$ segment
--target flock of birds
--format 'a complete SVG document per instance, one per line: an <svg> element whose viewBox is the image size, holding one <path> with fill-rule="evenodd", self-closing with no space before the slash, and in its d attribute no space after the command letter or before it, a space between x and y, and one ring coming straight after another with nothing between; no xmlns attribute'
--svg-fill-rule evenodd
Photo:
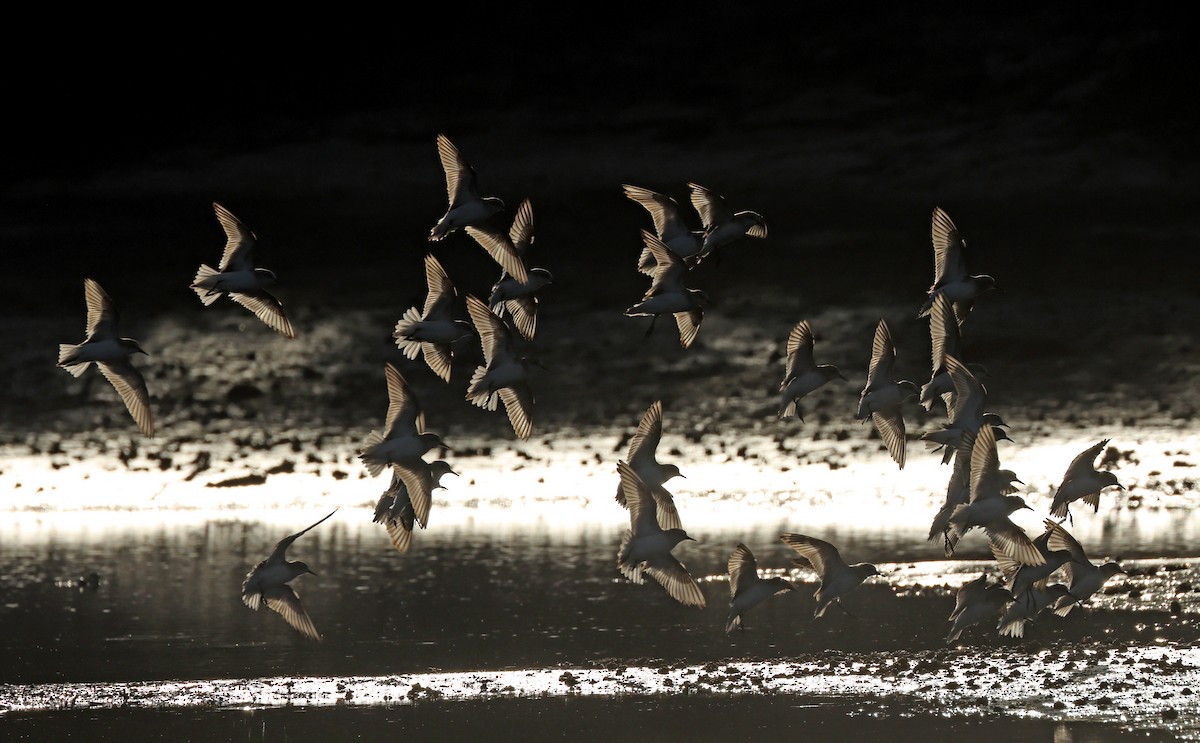
<svg viewBox="0 0 1200 743"><path fill-rule="evenodd" d="M979 297L997 285L991 276L968 272L966 244L947 212L937 207L932 216L934 279L916 316L930 318L931 377L923 386L893 377L896 348L885 319L876 325L866 383L859 397L856 419L871 420L890 456L902 470L908 449L903 406L916 398L928 411L940 402L948 416L942 427L919 436L951 466L945 501L932 520L929 541L942 540L947 557L974 528L986 534L1000 574L995 580L987 571L958 589L947 642L955 642L966 628L998 617L1000 634L1021 637L1025 626L1047 610L1064 617L1123 569L1115 561L1096 565L1061 523L1072 518L1069 505L1081 500L1097 512L1102 489L1121 486L1113 473L1094 468L1107 438L1074 458L1054 494L1043 534L1031 539L1010 517L1015 511L1032 508L1016 493L1017 474L1001 468L996 442L1008 439L1003 418L987 409L986 368L964 361L961 331ZM474 170L447 136L437 135L437 146L445 176L449 206L427 236L433 242L464 231L499 265L500 273L487 300L465 295L467 320L461 317L458 291L440 262L430 253L423 259L428 289L423 307L407 309L392 331L397 348L411 361L420 358L437 377L450 384L455 344L477 335L484 360L472 373L464 399L490 412L502 406L515 434L525 440L533 431L534 401L527 370L538 362L519 348L536 335L540 291L554 282L549 270L529 264L534 232L531 201L521 201L506 232L489 226L507 209L500 198L480 195ZM647 335L660 315L672 314L683 349L691 346L700 329L709 295L685 284L691 270L742 237L766 238L768 228L760 213L731 210L719 194L689 182L690 201L703 226L695 230L675 199L642 187L623 185L625 195L648 211L654 230L644 230L636 269L652 279L643 297L624 311L627 317L652 317ZM681 474L677 465L658 462L656 452L663 433L663 405L656 400L645 412L618 467L617 501L629 511L630 524L615 556L619 573L638 585L649 575L678 603L702 609L707 604L699 585L672 551L688 537L666 482ZM358 456L372 477L390 469L392 477L373 514L399 552L409 551L415 526L427 527L433 491L454 471L447 461L424 459L431 450L448 448L437 434L426 430L425 414L413 389L395 364L384 365L389 404L382 429L369 433ZM58 365L78 378L94 363L117 391L144 436L154 435L148 390L131 357L144 352L136 340L120 336L114 303L95 280L84 280L87 316L85 341L59 346ZM218 267L201 264L190 286L206 307L226 294L284 337L296 337L282 304L268 291L276 274L253 263L256 235L224 206L212 204L227 239ZM298 538L331 517L334 513L279 541L270 555L251 569L242 585L242 601L255 611L264 603L303 635L316 640L321 637L290 582L312 572L305 563L287 560L286 551ZM779 538L797 553L794 566L817 573L816 618L841 599L879 571L870 563L848 564L834 545L809 535L785 532ZM802 319L788 335L778 418L802 417L801 400L833 379L847 379L835 365L815 363L813 328ZM774 595L798 588L784 577L761 578L752 550L739 543L728 559L730 600L725 632L744 627L745 613Z"/></svg>

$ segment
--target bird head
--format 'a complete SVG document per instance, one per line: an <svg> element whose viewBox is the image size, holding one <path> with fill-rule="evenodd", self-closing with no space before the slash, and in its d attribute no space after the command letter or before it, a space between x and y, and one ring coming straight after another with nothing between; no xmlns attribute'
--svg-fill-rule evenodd
<svg viewBox="0 0 1200 743"><path fill-rule="evenodd" d="M1027 505L1021 496L1011 495L1006 497L1012 512L1024 509L1033 510L1031 506Z"/></svg>
<svg viewBox="0 0 1200 743"><path fill-rule="evenodd" d="M306 563L302 562L293 562L292 566L297 575L307 574L318 575L308 567Z"/></svg>
<svg viewBox="0 0 1200 743"><path fill-rule="evenodd" d="M818 369L827 381L836 378L842 379L844 381L848 381L839 368L833 365L819 365Z"/></svg>
<svg viewBox="0 0 1200 743"><path fill-rule="evenodd" d="M663 531L671 541L673 546L678 544L683 541L698 541L686 534L686 532L682 529L678 528L674 528Z"/></svg>
<svg viewBox="0 0 1200 743"><path fill-rule="evenodd" d="M1127 574L1127 571L1123 569L1121 565L1118 563L1110 561L1103 564L1099 568L1106 577L1110 577L1118 573L1123 574Z"/></svg>
<svg viewBox="0 0 1200 743"><path fill-rule="evenodd" d="M1117 477L1113 472L1104 471L1099 473L1099 479L1105 483L1103 487L1114 486L1122 490L1126 490L1126 488L1118 482Z"/></svg>
<svg viewBox="0 0 1200 743"><path fill-rule="evenodd" d="M144 351L136 340L129 338L121 338L119 341L119 345L126 350L128 354L139 353L149 355L146 351Z"/></svg>
<svg viewBox="0 0 1200 743"><path fill-rule="evenodd" d="M680 471L677 465L671 464L662 464L660 467L663 477L663 483L675 477L681 477L687 479Z"/></svg>

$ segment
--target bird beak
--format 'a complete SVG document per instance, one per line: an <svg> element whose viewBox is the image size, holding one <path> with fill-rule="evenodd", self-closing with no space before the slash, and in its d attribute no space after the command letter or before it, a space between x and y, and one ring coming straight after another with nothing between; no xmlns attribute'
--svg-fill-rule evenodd
<svg viewBox="0 0 1200 743"><path fill-rule="evenodd" d="M1119 483L1116 484L1116 485L1119 489L1123 491L1127 490L1127 488Z"/></svg>
<svg viewBox="0 0 1200 743"><path fill-rule="evenodd" d="M1025 483L1017 478L1015 478L1014 477L1013 482L1024 485Z"/></svg>
<svg viewBox="0 0 1200 743"><path fill-rule="evenodd" d="M1027 505L1026 505L1022 507L1023 509L1034 510L1031 506Z"/></svg>
<svg viewBox="0 0 1200 743"><path fill-rule="evenodd" d="M689 536L685 538L687 539L685 540L696 541L698 542L699 541Z"/></svg>
<svg viewBox="0 0 1200 743"><path fill-rule="evenodd" d="M316 573L310 569L306 572L309 574L316 576L318 574Z"/></svg>

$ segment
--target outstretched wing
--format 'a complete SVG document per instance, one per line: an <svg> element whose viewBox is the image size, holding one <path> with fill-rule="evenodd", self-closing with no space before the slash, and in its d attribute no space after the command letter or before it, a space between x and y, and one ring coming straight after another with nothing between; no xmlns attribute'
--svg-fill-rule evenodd
<svg viewBox="0 0 1200 743"><path fill-rule="evenodd" d="M287 338L295 338L295 332L279 300L266 291L261 289L253 292L233 292L229 294L230 298L250 311L269 327Z"/></svg>
<svg viewBox="0 0 1200 743"><path fill-rule="evenodd" d="M814 337L808 320L802 320L794 327L789 335L786 346L786 368L783 386L804 372L815 368L813 349L814 349Z"/></svg>
<svg viewBox="0 0 1200 743"><path fill-rule="evenodd" d="M280 614L289 625L311 639L320 641L322 638L302 604L297 593L289 586L284 583L264 589L263 593L268 607Z"/></svg>
<svg viewBox="0 0 1200 743"><path fill-rule="evenodd" d="M755 557L746 545L739 543L728 560L728 568L730 584L731 599L755 584L758 579L757 565Z"/></svg>
<svg viewBox="0 0 1200 743"><path fill-rule="evenodd" d="M143 434L148 437L153 437L153 425L149 402L149 394L143 377L126 357L112 360L97 362L101 372L116 390Z"/></svg>
<svg viewBox="0 0 1200 743"><path fill-rule="evenodd" d="M663 407L661 400L656 400L644 413L634 434L630 440L627 456L627 460L631 462L639 461L645 458L653 459L661 439Z"/></svg>
<svg viewBox="0 0 1200 743"><path fill-rule="evenodd" d="M227 237L227 242L218 269L221 273L230 269L237 270L249 270L253 268L252 253L257 240L254 233L232 213L220 204L214 202L213 206L215 214Z"/></svg>
<svg viewBox="0 0 1200 743"><path fill-rule="evenodd" d="M467 295L466 300L468 312L475 326L480 338L482 351L486 362L490 364L493 359L499 354L506 353L510 343L510 332L502 319L493 313L486 303L473 295Z"/></svg>
<svg viewBox="0 0 1200 743"><path fill-rule="evenodd" d="M440 160L445 173L448 198L452 209L460 205L463 201L477 198L476 176L474 170L446 135L438 133L437 138L437 143Z"/></svg>
<svg viewBox="0 0 1200 743"><path fill-rule="evenodd" d="M811 564L814 570L823 579L833 571L848 567L836 548L830 543L805 535L793 533L786 533L781 535L781 540Z"/></svg>
<svg viewBox="0 0 1200 743"><path fill-rule="evenodd" d="M469 225L466 230L488 253L502 269L506 273L523 285L528 284L528 273L523 261L508 236Z"/></svg>
<svg viewBox="0 0 1200 743"><path fill-rule="evenodd" d="M87 315L85 332L88 339L117 339L117 320L118 316L112 300L96 281L90 278L85 278L84 284Z"/></svg>
<svg viewBox="0 0 1200 743"><path fill-rule="evenodd" d="M894 343L888 326L885 320L881 318L877 325L872 344L872 354L869 366L866 389L872 390L892 382L892 370L896 355Z"/></svg>
<svg viewBox="0 0 1200 743"><path fill-rule="evenodd" d="M932 289L938 287L945 281L960 278L967 274L964 256L965 243L955 225L947 213L938 206L932 214L931 236L934 253L935 272Z"/></svg>
<svg viewBox="0 0 1200 743"><path fill-rule="evenodd" d="M734 216L722 196L695 183L689 182L690 200L693 207L699 215L704 228L708 230L730 221Z"/></svg>

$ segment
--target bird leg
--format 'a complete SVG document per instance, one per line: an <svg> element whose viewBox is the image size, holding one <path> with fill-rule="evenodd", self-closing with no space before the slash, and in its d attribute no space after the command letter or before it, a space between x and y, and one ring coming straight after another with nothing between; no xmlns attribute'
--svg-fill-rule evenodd
<svg viewBox="0 0 1200 743"><path fill-rule="evenodd" d="M643 337L649 337L654 329L657 319L658 315L653 315L651 322Z"/></svg>
<svg viewBox="0 0 1200 743"><path fill-rule="evenodd" d="M847 610L839 599L834 602L848 617L857 621L859 620L859 617Z"/></svg>

